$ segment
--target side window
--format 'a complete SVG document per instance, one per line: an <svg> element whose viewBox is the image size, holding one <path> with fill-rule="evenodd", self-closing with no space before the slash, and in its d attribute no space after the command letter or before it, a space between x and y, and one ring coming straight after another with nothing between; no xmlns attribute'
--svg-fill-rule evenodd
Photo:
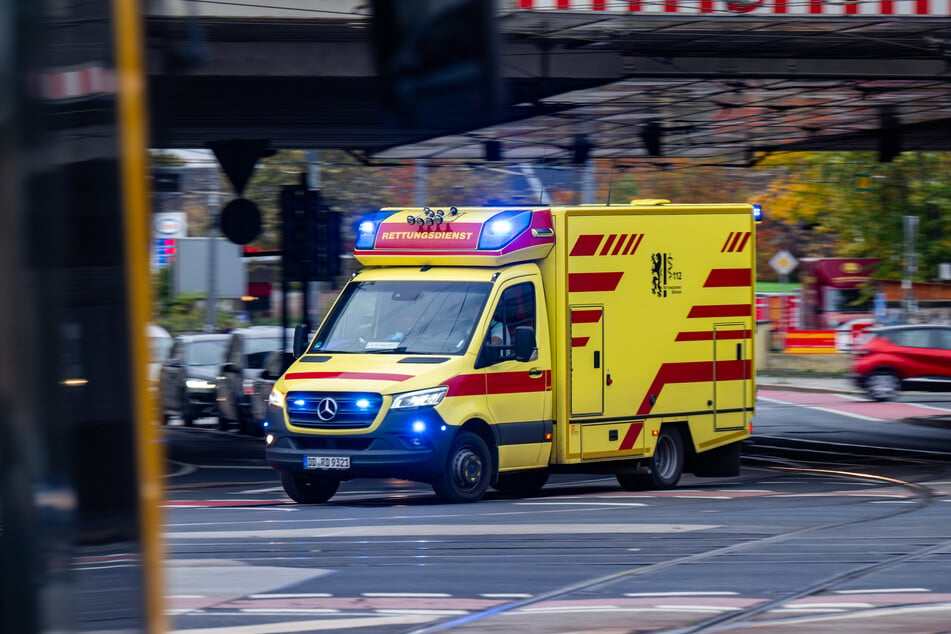
<svg viewBox="0 0 951 634"><path fill-rule="evenodd" d="M934 333L936 340L934 345L937 349L946 350L951 350L951 329L936 329Z"/></svg>
<svg viewBox="0 0 951 634"><path fill-rule="evenodd" d="M172 349L170 350L169 357L170 360L175 360L182 361L182 356L183 344L181 340L177 339L173 345Z"/></svg>
<svg viewBox="0 0 951 634"><path fill-rule="evenodd" d="M513 359L515 354L514 347L514 339L515 329L520 326L527 326L535 328L535 298L533 283L527 282L512 286L504 290L494 311L487 336L487 343L503 347L494 350L491 358L495 361Z"/></svg>
<svg viewBox="0 0 951 634"><path fill-rule="evenodd" d="M917 348L925 348L930 347L930 332L926 329L910 329L898 332L894 342L901 346Z"/></svg>

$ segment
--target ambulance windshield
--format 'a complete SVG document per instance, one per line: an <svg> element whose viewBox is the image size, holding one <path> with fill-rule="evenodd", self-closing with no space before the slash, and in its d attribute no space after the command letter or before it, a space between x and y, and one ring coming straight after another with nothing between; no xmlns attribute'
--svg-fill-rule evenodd
<svg viewBox="0 0 951 634"><path fill-rule="evenodd" d="M356 283L349 285L315 338L310 352L334 353L417 354L463 354L467 348L491 289L491 283L465 282L377 281Z"/></svg>

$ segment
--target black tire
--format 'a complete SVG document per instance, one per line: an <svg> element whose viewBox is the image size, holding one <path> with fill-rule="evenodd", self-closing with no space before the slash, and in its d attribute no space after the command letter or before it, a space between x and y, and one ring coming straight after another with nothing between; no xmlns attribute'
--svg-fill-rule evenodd
<svg viewBox="0 0 951 634"><path fill-rule="evenodd" d="M228 431L230 427L230 422L219 410L217 417L217 425L219 430L224 431Z"/></svg>
<svg viewBox="0 0 951 634"><path fill-rule="evenodd" d="M338 479L320 475L306 475L288 472L280 472L282 486L285 492L293 501L303 504L317 504L327 502L336 492L340 484Z"/></svg>
<svg viewBox="0 0 951 634"><path fill-rule="evenodd" d="M491 481L493 473L492 456L484 440L476 434L463 431L456 435L450 449L444 470L432 484L433 488L437 495L447 501L455 503L476 502L484 495Z"/></svg>
<svg viewBox="0 0 951 634"><path fill-rule="evenodd" d="M544 486L547 482L550 472L546 469L535 470L500 474L493 488L498 491L521 497L531 496L537 494Z"/></svg>
<svg viewBox="0 0 951 634"><path fill-rule="evenodd" d="M869 397L877 401L889 401L895 399L898 395L901 389L901 381L894 371L889 369L880 369L872 373L865 381L864 389Z"/></svg>
<svg viewBox="0 0 951 634"><path fill-rule="evenodd" d="M196 418L193 407L186 400L183 406L182 417L183 424L187 427L193 426Z"/></svg>
<svg viewBox="0 0 951 634"><path fill-rule="evenodd" d="M649 473L619 473L615 475L622 488L629 491L648 490L664 490L674 488L678 483L683 471L685 459L682 439L678 430L673 427L666 426L661 428L653 454L648 460Z"/></svg>

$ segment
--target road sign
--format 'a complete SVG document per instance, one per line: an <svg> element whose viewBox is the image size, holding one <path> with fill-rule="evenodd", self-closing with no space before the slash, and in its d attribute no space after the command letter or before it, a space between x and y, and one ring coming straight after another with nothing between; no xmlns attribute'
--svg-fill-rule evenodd
<svg viewBox="0 0 951 634"><path fill-rule="evenodd" d="M770 266L778 273L781 275L785 275L789 273L797 267L798 261L792 254L785 250L783 250L775 254L769 261Z"/></svg>

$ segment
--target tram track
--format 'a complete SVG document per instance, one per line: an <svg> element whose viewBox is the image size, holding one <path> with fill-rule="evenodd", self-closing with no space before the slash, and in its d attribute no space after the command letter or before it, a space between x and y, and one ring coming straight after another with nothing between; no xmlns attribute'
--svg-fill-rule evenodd
<svg viewBox="0 0 951 634"><path fill-rule="evenodd" d="M919 482L852 470L858 467L904 464L933 465L947 471L950 463L943 454L906 451L897 452L876 448L856 448L845 454L840 446L822 443L791 443L784 438L781 446L773 446L764 438L753 451L744 456L744 463L779 473L792 473L898 487L909 493L909 503L899 507L890 507L883 512L847 520L817 524L653 563L645 564L578 582L540 594L409 631L409 634L428 634L456 629L478 628L477 624L504 613L511 613L556 600L565 600L580 593L593 591L638 577L645 577L680 566L712 562L732 556L757 552L795 539L828 531L847 531L919 512L931 505L939 495L937 491ZM720 632L751 625L762 627L767 621L755 619L791 602L829 592L837 586L921 559L951 548L951 539L943 539L870 562L852 565L794 588L779 592L770 598L698 621L683 627L650 630L667 634L697 634L703 632ZM795 621L787 618L783 622Z"/></svg>

